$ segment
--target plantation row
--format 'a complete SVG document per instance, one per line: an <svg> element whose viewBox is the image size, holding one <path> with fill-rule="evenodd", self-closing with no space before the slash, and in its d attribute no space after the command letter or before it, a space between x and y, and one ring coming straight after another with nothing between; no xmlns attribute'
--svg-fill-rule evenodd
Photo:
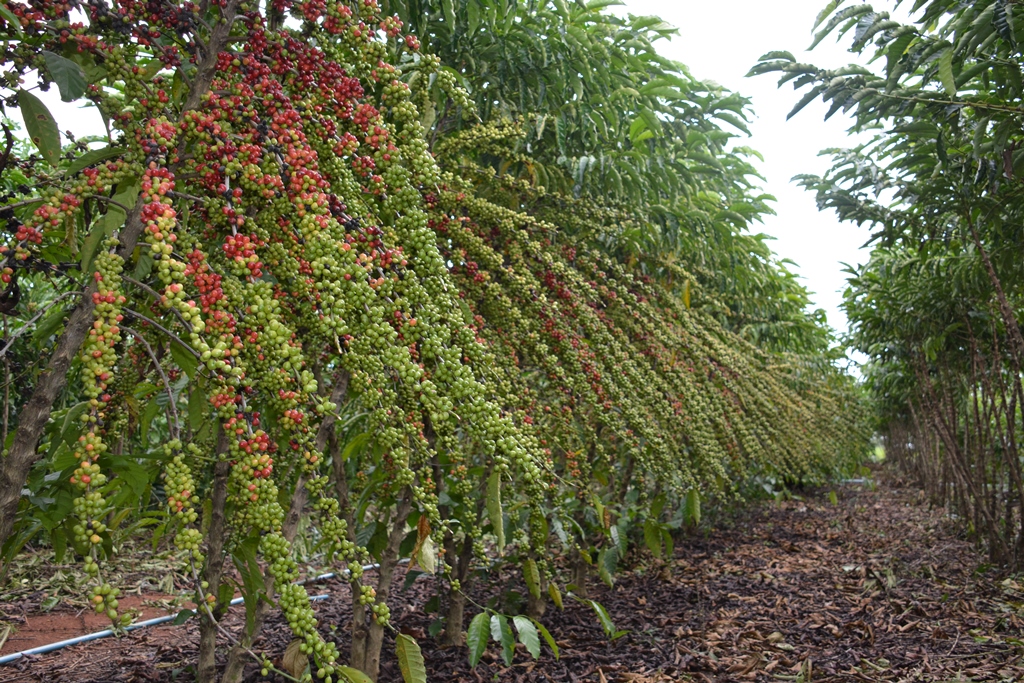
<svg viewBox="0 0 1024 683"><path fill-rule="evenodd" d="M1024 38L1021 10L1014 4L995 0L966 3L941 0L916 0L913 23L905 26L867 4L830 3L818 18L816 42L833 33L853 33L852 51L869 55L880 67L874 71L855 65L831 71L796 62L789 53L768 54L754 72L782 71L783 79L807 90L797 109L820 95L833 112L852 111L856 129L875 133L871 141L853 149L832 150L835 165L826 177L804 177L804 184L817 192L820 207L836 209L841 218L873 226L875 247L868 262L852 271L845 306L853 327L852 343L871 358L864 375L874 400L888 456L921 481L935 504L947 504L988 547L992 562L1018 570L1024 562L1024 481L1021 456L1024 344L1019 321L1024 311L1024 186L1020 99L1024 86L1020 46Z"/></svg>
<svg viewBox="0 0 1024 683"><path fill-rule="evenodd" d="M746 227L768 211L745 150L719 122L743 131L747 103L658 56L652 43L671 31L653 17L620 18L602 11L610 3L301 1L172 3L33 2L2 5L7 103L19 106L32 147L9 135L2 170L6 194L3 281L5 396L0 522L5 566L27 546L51 546L58 562L80 558L95 609L123 622L104 564L138 538L166 548L191 581L201 633L197 680L239 681L247 664L273 665L252 646L270 609L282 610L314 678L357 681L378 676L395 568L402 559L444 578L437 635L453 645L468 640L474 662L492 633L509 658L514 637L538 654L545 605L584 595L591 571L609 583L631 546L670 555L674 529L699 521L701 503L834 477L865 453L869 413L852 379L836 369L828 331L807 308L807 293ZM297 541L320 567L350 571L354 616L351 652L343 653L319 632L295 555ZM481 565L520 567L530 594L525 615L482 612L467 623L465 587ZM62 127L35 92L46 89L98 106L110 131L104 139L61 140ZM246 597L246 631L236 640L218 627L236 588ZM397 652L406 681L424 680L417 643L399 634ZM228 647L226 670L215 658Z"/></svg>

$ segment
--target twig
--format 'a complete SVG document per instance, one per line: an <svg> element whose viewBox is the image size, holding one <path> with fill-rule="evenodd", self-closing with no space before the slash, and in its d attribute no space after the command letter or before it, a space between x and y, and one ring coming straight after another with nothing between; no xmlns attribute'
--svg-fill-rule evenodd
<svg viewBox="0 0 1024 683"><path fill-rule="evenodd" d="M161 331L173 340L176 341L198 359L202 357L198 352L172 332L152 319L142 314L130 309L123 309L124 314L132 316L149 324Z"/></svg>
<svg viewBox="0 0 1024 683"><path fill-rule="evenodd" d="M34 199L25 200L11 204L0 206L0 212L10 209L21 208L19 207L27 206L32 204L39 203L44 201L44 197L32 198Z"/></svg>
<svg viewBox="0 0 1024 683"><path fill-rule="evenodd" d="M142 343L153 362L156 369L165 387L169 400L169 405L173 422L170 426L172 439L178 439L180 432L180 424L175 400L169 380L151 346L141 333L127 326L121 325L121 329L133 335L136 339Z"/></svg>
<svg viewBox="0 0 1024 683"><path fill-rule="evenodd" d="M93 194L88 194L83 196L94 199L102 201L116 206L124 210L126 214L132 210L123 204L117 201L103 195Z"/></svg>
<svg viewBox="0 0 1024 683"><path fill-rule="evenodd" d="M5 356L7 352L16 340L31 328L34 323L40 318L50 309L60 301L68 297L81 295L83 293L77 292L67 292L61 295L56 298L43 308L11 337L6 346L0 349L0 357Z"/></svg>
<svg viewBox="0 0 1024 683"><path fill-rule="evenodd" d="M911 102L916 102L928 104L936 104L969 107L969 108L998 111L1022 115L1024 115L1024 108L1001 105L997 105L968 100L954 100L913 96L903 96L879 91L875 91L877 95L887 98Z"/></svg>
<svg viewBox="0 0 1024 683"><path fill-rule="evenodd" d="M178 191L170 190L166 194L176 197L202 203L206 203L207 200L204 198Z"/></svg>
<svg viewBox="0 0 1024 683"><path fill-rule="evenodd" d="M945 656L948 658L952 653L955 649L958 643L960 636L960 631L958 628L955 640L953 645L950 649Z"/></svg>
<svg viewBox="0 0 1024 683"><path fill-rule="evenodd" d="M123 280L142 289L151 295L157 302L161 301L163 297L158 292L147 285L130 277L122 275ZM191 324L184 319L181 314L176 308L172 307L171 310L190 333L192 329Z"/></svg>

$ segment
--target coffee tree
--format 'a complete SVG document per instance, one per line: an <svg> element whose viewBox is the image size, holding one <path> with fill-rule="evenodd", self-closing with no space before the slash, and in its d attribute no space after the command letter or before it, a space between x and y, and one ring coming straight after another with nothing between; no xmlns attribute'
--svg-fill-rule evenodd
<svg viewBox="0 0 1024 683"><path fill-rule="evenodd" d="M401 558L440 576L448 612L437 623L450 643L462 643L469 567L482 561L519 565L530 595L525 615L481 612L468 627L472 660L481 656L481 625L493 621L508 659L513 629L536 657L546 596L560 606L565 586L584 596L590 565L608 582L631 544L670 555L674 528L698 521L701 499L833 474L862 452L867 437L856 389L834 365L820 321L805 311L806 294L746 229L766 208L747 164L714 119L742 129L743 100L686 78L675 64L652 76L643 66L660 63L650 44L665 27L613 18L596 6L485 5L384 8L375 1L10 2L3 6L4 107L20 109L33 148L26 150L5 125L2 270L6 385L0 485L0 537L6 566L29 543L50 544L59 560L80 558L95 610L125 624L106 565L134 537L173 547L190 585L200 632L197 679L239 681L246 663L273 666L253 645L271 608L281 609L294 636L292 654L309 658L308 678L375 681L391 616L387 603ZM522 22L560 36L583 25L592 36L573 57L595 63L609 50L626 63L624 93L578 92L576 111L520 80L520 108L494 107L513 92L494 93L442 43L465 16L471 40L493 41L480 17L512 34ZM347 573L354 604L349 653L319 630L296 559L297 539L323 564ZM51 90L100 110L108 132L102 139L73 139L36 93ZM408 680L423 679L416 641L398 634L396 651ZM220 625L236 587L246 598L245 628L236 638ZM625 27L644 37L646 61L635 64L619 32ZM618 102L606 127L592 117L603 97ZM738 286L727 288L717 265L726 263ZM708 226L732 251L717 253ZM218 647L229 646L226 668L217 667ZM621 180L636 161L637 183Z"/></svg>
<svg viewBox="0 0 1024 683"><path fill-rule="evenodd" d="M911 5L913 20L905 25L871 4L828 3L817 19L815 44L831 35L852 36L851 51L872 58L873 67L855 64L832 71L800 63L787 51L767 54L752 73L776 72L804 93L793 113L818 97L830 106L828 113L851 112L855 129L874 132L872 141L852 149L833 149L834 168L824 177L804 176L803 183L817 193L819 207L835 209L841 218L872 226L876 248L869 262L852 271L846 301L855 345L872 359L866 374L875 401L880 430L893 457L928 489L935 503L951 505L968 522L969 530L988 545L993 562L1019 568L1024 557L1020 439L1024 339L1019 328L1022 308L1021 234L1021 29L1016 4L996 0L970 3L919 0Z"/></svg>

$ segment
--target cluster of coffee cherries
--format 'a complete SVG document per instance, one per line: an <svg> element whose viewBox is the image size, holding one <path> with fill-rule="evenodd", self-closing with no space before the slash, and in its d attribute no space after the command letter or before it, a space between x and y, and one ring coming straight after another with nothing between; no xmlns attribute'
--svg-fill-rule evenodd
<svg viewBox="0 0 1024 683"><path fill-rule="evenodd" d="M175 546L195 562L202 562L204 558L201 547L202 535L199 530L191 526L199 517L194 504L196 487L195 482L180 440L174 438L164 446L164 454L168 459L163 472L164 486L170 511L185 525L175 536ZM194 442L187 445L188 454L194 457L200 455L200 449Z"/></svg>
<svg viewBox="0 0 1024 683"><path fill-rule="evenodd" d="M82 493L74 501L74 511L78 521L74 528L76 540L89 548L86 558L85 571L93 577L99 574L98 558L100 545L107 530L102 520L107 510L107 503L101 491L107 479L98 461L108 449L103 437L107 405L110 400L108 384L112 379L118 358L114 347L121 341L119 325L122 319L121 306L125 300L120 290L122 259L114 251L118 241L112 238L103 244L104 249L95 257L93 279L96 289L91 293L94 319L80 353L83 369L83 389L88 401L88 410L82 414L84 432L77 441L74 452L78 465L70 480ZM118 619L115 596L104 583L102 593L94 593L94 601L98 612L105 612L114 620Z"/></svg>

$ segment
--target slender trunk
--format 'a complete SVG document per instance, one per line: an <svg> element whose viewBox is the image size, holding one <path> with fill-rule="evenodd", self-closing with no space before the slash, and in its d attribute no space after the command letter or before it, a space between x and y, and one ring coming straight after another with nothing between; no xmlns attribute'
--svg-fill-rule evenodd
<svg viewBox="0 0 1024 683"><path fill-rule="evenodd" d="M351 506L345 464L341 457L341 451L336 432L332 430L328 440L332 461L335 490L339 503L340 514L346 522L348 540L356 543L354 511ZM361 669L366 657L366 648L368 635L366 606L359 601L361 581L353 576L350 580L353 607L352 628L352 641L350 647L350 665Z"/></svg>
<svg viewBox="0 0 1024 683"><path fill-rule="evenodd" d="M218 601L212 608L213 619L200 605L198 610L200 621L200 643L196 677L197 683L215 683L217 679L216 668L217 623L227 607L219 601L219 588L223 572L224 556L224 549L226 538L226 518L225 509L230 465L227 460L219 459L214 468L214 476L212 488L211 511L207 533L206 564L202 580L207 581L209 594L218 596ZM218 458L228 450L228 438L224 431L220 428L216 452Z"/></svg>
<svg viewBox="0 0 1024 683"><path fill-rule="evenodd" d="M264 579L264 588L267 598L258 602L251 632L244 632L230 652L226 669L222 679L222 683L240 683L249 651L261 630L275 594L273 577L267 574ZM303 473L299 477L295 485L288 512L282 524L281 533L290 545L295 537L307 497L306 489L307 475ZM336 415L330 412L322 419L315 441L316 450L320 453L324 452L336 421ZM347 393L350 375L343 370L335 380L330 400L337 405Z"/></svg>
<svg viewBox="0 0 1024 683"><path fill-rule="evenodd" d="M468 536L463 537L460 547L453 537L449 536L446 540L446 554L452 563L452 573L460 584L460 591L449 590L447 617L445 623L445 631L441 641L443 646L461 646L465 641L465 635L463 630L466 601L465 591L469 580L469 569L473 555L473 539Z"/></svg>
<svg viewBox="0 0 1024 683"><path fill-rule="evenodd" d="M37 444L49 419L55 402L66 385L69 370L93 322L93 294L96 290L96 284L90 277L90 284L83 292L79 302L70 315L69 320L44 371L40 373L32 394L19 414L18 426L8 455L0 463L0 548L5 543L12 530L22 490L31 467L41 456L37 451ZM210 87L216 72L219 54L227 43L239 0L230 0L221 12L222 21L213 29L182 112L197 108ZM140 218L144 200L141 196L127 216L125 225L118 235L119 244L117 254L127 263L131 263L132 255L144 227Z"/></svg>
<svg viewBox="0 0 1024 683"><path fill-rule="evenodd" d="M376 590L376 600L385 604L389 597L395 569L398 563L400 545L405 536L405 525L412 508L412 491L407 486L397 504L386 546L382 553L379 561L378 578ZM366 624L366 632L365 647L361 666L353 663L375 682L379 678L380 658L384 635L384 627L371 617Z"/></svg>
<svg viewBox="0 0 1024 683"><path fill-rule="evenodd" d="M588 597L587 582L589 571L589 565L584 558L580 551L573 552L572 567L572 582L575 587L575 592L579 597L584 598Z"/></svg>

